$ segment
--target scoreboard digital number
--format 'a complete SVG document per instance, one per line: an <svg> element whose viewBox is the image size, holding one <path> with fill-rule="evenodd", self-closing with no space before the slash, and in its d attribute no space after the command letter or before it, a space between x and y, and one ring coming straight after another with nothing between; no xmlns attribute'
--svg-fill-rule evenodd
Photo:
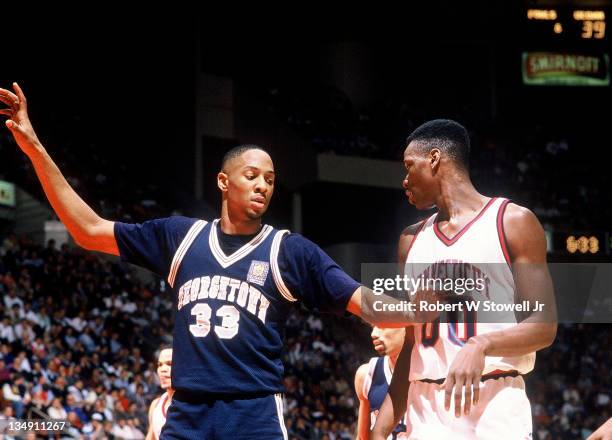
<svg viewBox="0 0 612 440"><path fill-rule="evenodd" d="M528 21L541 23L538 27L542 27L550 36L564 37L573 39L598 41L606 39L607 32L607 14L605 10L601 9L594 10L580 9L555 8L545 9L532 9L526 10L526 17Z"/></svg>
<svg viewBox="0 0 612 440"><path fill-rule="evenodd" d="M604 39L606 30L605 11L574 10L573 13L573 18L582 24L581 38L586 39Z"/></svg>

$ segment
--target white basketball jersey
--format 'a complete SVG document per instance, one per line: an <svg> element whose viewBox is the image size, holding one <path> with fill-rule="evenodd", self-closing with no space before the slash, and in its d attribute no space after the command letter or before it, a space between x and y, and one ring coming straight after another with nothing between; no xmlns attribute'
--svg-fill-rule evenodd
<svg viewBox="0 0 612 440"><path fill-rule="evenodd" d="M166 392L160 396L153 411L151 425L152 423L153 432L155 436L155 439L159 439L162 428L166 421L166 411L165 406L167 401L169 397L167 392Z"/></svg>
<svg viewBox="0 0 612 440"><path fill-rule="evenodd" d="M462 263L461 268L486 280L488 300L505 304L514 304L515 287L503 231L503 213L509 200L501 198L492 198L475 218L450 239L438 230L436 213L424 221L414 238L408 251L405 269L405 275L417 278L424 273L436 273L436 268L445 263ZM457 312L457 322L434 322L414 326L415 342L411 357L410 381L429 379L435 380L445 378L451 363L468 338L472 336L505 329L517 324L513 312L495 315L495 320L499 315L501 323L477 322L477 314L465 312ZM507 357L486 356L483 374L494 372L516 370L522 374L532 371L535 361L535 352L523 356Z"/></svg>

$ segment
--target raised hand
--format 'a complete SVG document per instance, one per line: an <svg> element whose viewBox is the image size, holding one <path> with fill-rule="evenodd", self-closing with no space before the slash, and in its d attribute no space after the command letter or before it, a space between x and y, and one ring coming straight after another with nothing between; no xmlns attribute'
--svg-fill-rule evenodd
<svg viewBox="0 0 612 440"><path fill-rule="evenodd" d="M17 83L13 83L14 93L6 89L0 88L0 101L9 107L0 109L0 114L9 118L5 123L7 127L11 132L15 140L24 153L29 156L37 149L41 148L41 145L30 121L27 111L27 103L26 98L22 90Z"/></svg>

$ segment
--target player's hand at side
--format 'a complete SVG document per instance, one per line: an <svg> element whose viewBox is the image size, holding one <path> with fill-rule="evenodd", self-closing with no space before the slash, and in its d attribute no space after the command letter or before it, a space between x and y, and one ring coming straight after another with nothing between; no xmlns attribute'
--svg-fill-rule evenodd
<svg viewBox="0 0 612 440"><path fill-rule="evenodd" d="M464 397L464 414L469 415L472 405L478 404L480 381L485 363L485 350L483 344L476 338L470 338L468 341L457 354L450 367L445 381L442 385L445 390L445 409L450 412L452 399L454 403L455 416L459 418L462 414L462 397Z"/></svg>
<svg viewBox="0 0 612 440"><path fill-rule="evenodd" d="M25 95L17 83L13 83L14 93L6 89L0 88L0 101L8 107L0 108L0 114L8 117L6 125L12 133L15 140L24 153L29 156L39 148L42 148L30 121L27 111L27 103Z"/></svg>
<svg viewBox="0 0 612 440"><path fill-rule="evenodd" d="M592 434L586 440L612 440L612 418L610 418Z"/></svg>

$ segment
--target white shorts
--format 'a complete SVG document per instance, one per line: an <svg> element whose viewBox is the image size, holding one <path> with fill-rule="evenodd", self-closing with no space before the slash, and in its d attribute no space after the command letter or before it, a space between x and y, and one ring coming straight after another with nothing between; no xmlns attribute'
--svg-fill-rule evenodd
<svg viewBox="0 0 612 440"><path fill-rule="evenodd" d="M454 397L452 398L450 412L444 409L445 393L441 385L419 381L411 382L408 399L408 427L409 439L419 440L424 439L481 440L532 440L532 418L530 404L525 392L525 384L522 376L491 379L481 382L478 405L471 407L470 414L455 418Z"/></svg>

